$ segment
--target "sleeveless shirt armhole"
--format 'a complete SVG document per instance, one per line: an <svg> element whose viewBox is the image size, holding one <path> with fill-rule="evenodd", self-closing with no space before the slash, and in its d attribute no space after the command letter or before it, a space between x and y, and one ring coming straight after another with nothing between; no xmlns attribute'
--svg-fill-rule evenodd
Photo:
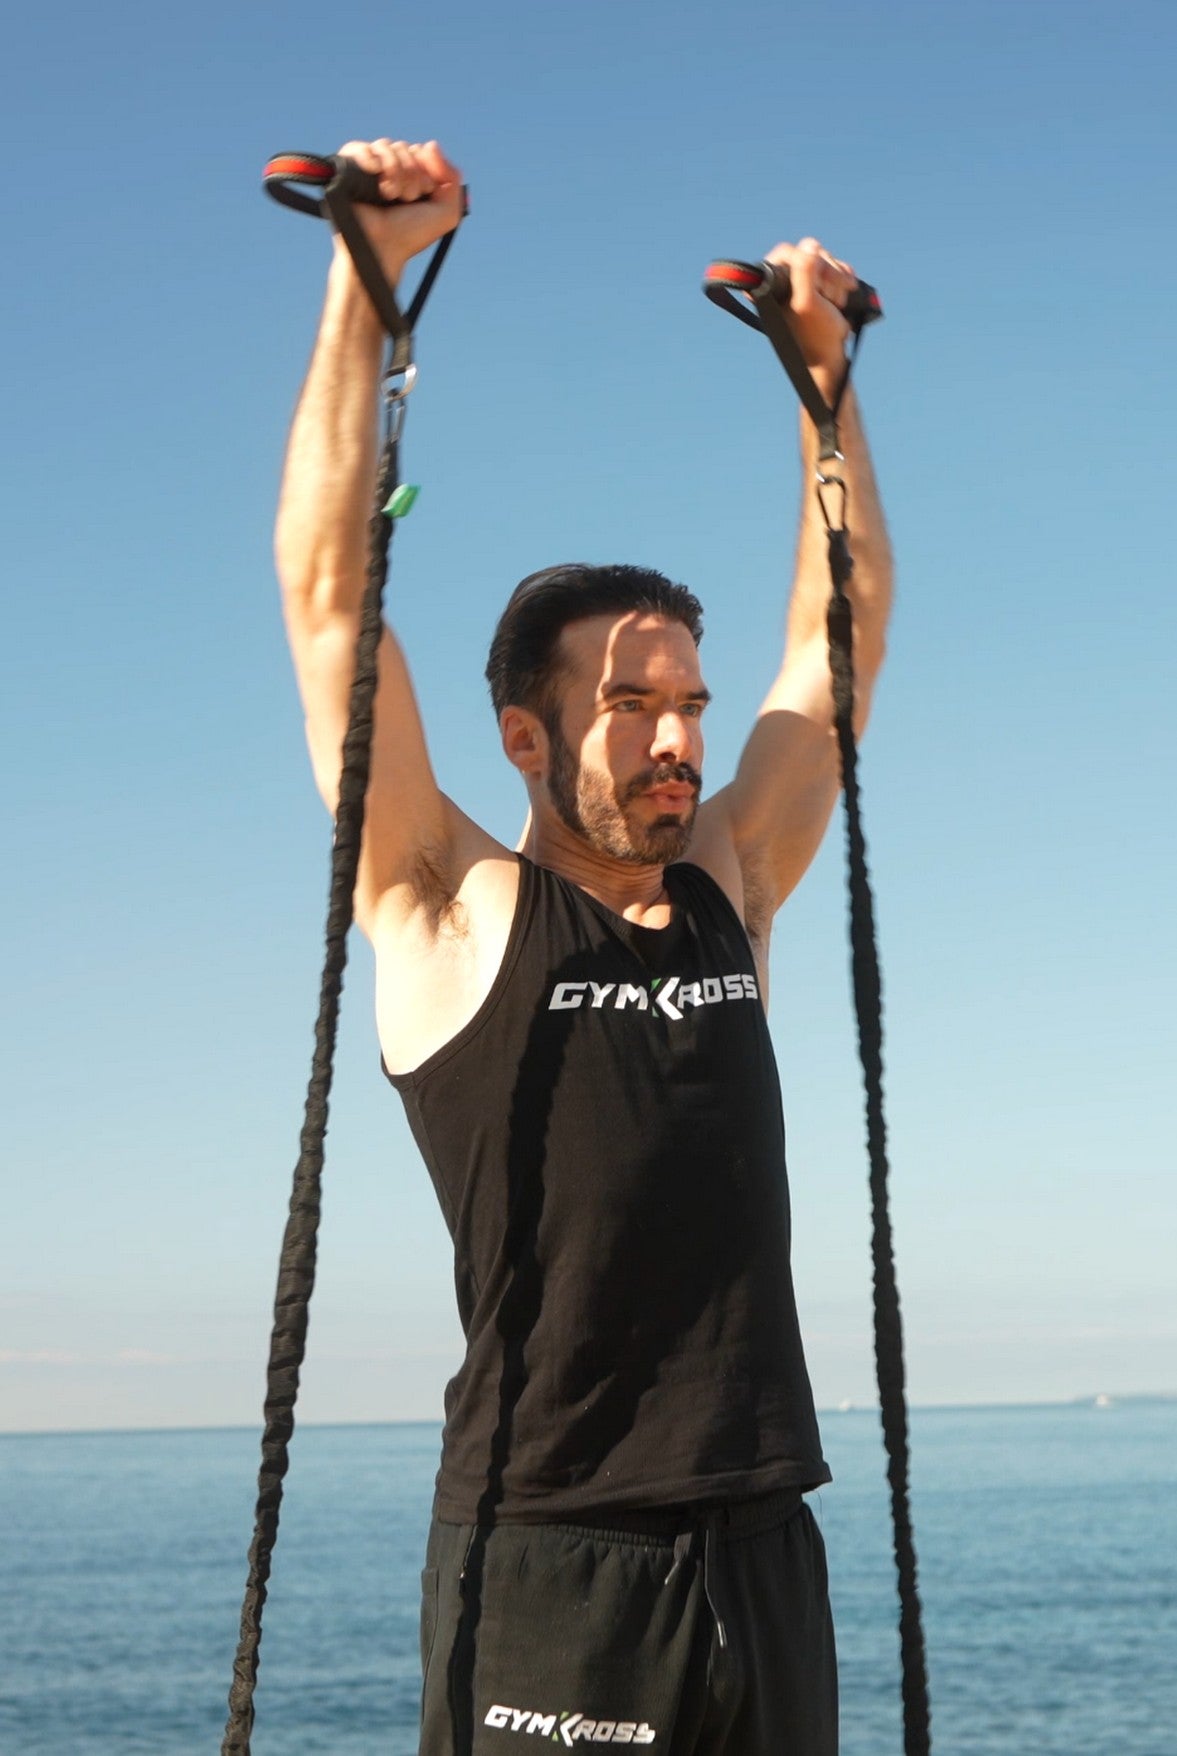
<svg viewBox="0 0 1177 1756"><path fill-rule="evenodd" d="M520 872L519 890L509 935L500 966L488 994L474 1015L458 1032L414 1069L402 1074L394 1074L388 1069L384 1056L380 1056L381 1071L399 1093L412 1090L483 1029L493 1014L508 984L534 913L538 891L536 868L524 855L516 854Z"/></svg>
<svg viewBox="0 0 1177 1756"><path fill-rule="evenodd" d="M687 889L694 883L696 878L701 879L703 893L719 903L721 910L739 930L742 937L753 951L751 939L746 925L723 888L705 869L691 861L675 862L665 870L671 872L685 876L689 873L691 877L687 879Z"/></svg>

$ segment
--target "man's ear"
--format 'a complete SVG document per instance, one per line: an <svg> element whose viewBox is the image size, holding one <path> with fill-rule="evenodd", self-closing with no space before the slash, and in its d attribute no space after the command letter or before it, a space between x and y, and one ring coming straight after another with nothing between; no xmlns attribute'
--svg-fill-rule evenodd
<svg viewBox="0 0 1177 1756"><path fill-rule="evenodd" d="M508 760L526 779L537 778L546 772L549 756L549 742L546 730L537 715L523 707L507 706L500 715L500 732L503 750Z"/></svg>

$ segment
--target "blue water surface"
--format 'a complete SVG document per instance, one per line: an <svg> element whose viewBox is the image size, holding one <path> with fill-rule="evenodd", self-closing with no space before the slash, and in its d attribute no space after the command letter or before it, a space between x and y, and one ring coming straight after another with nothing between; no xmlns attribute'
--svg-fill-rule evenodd
<svg viewBox="0 0 1177 1756"><path fill-rule="evenodd" d="M929 1654L935 1750L972 1756L1177 1756L1177 1403L917 1411L913 1414L913 1506ZM0 1751L5 1756L214 1756L220 1747L253 1512L258 1443L255 1432L227 1431L0 1437ZM418 1703L417 1613L419 1572L440 1433L432 1424L300 1429L295 1438L265 1626L252 1756L415 1756ZM828 1545L842 1679L843 1756L901 1756L896 1605L884 1463L876 1415L853 1411L825 1416L822 1429L836 1480L814 1502Z"/></svg>

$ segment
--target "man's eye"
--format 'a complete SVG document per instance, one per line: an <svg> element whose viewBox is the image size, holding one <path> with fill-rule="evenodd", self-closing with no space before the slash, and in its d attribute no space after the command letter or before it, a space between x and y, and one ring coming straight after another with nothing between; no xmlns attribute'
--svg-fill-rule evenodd
<svg viewBox="0 0 1177 1756"><path fill-rule="evenodd" d="M684 716L692 718L701 718L704 704L699 702L690 702L684 704L681 709Z"/></svg>
<svg viewBox="0 0 1177 1756"><path fill-rule="evenodd" d="M614 704L617 711L628 712L636 712L641 710L643 704L640 700L636 698L620 700Z"/></svg>

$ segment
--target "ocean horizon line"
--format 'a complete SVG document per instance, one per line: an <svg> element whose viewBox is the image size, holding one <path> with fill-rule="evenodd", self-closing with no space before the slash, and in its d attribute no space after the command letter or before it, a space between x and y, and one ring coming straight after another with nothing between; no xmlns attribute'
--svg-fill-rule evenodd
<svg viewBox="0 0 1177 1756"><path fill-rule="evenodd" d="M1063 1397L975 1401L945 1401L909 1402L909 1412L922 1414L1003 1411L1008 1412L1066 1408L1083 1409L1177 1403L1177 1390L1141 1392L1101 1391ZM181 1422L169 1424L148 1423L128 1426L85 1426L0 1429L0 1439L56 1438L209 1433L261 1433L263 1422L259 1419L256 1423L239 1421L194 1424ZM297 1423L296 1431L322 1431L419 1428L442 1428L443 1422L439 1415L374 1419L308 1420ZM879 1413L879 1403L849 1399L817 1409L822 1418Z"/></svg>

